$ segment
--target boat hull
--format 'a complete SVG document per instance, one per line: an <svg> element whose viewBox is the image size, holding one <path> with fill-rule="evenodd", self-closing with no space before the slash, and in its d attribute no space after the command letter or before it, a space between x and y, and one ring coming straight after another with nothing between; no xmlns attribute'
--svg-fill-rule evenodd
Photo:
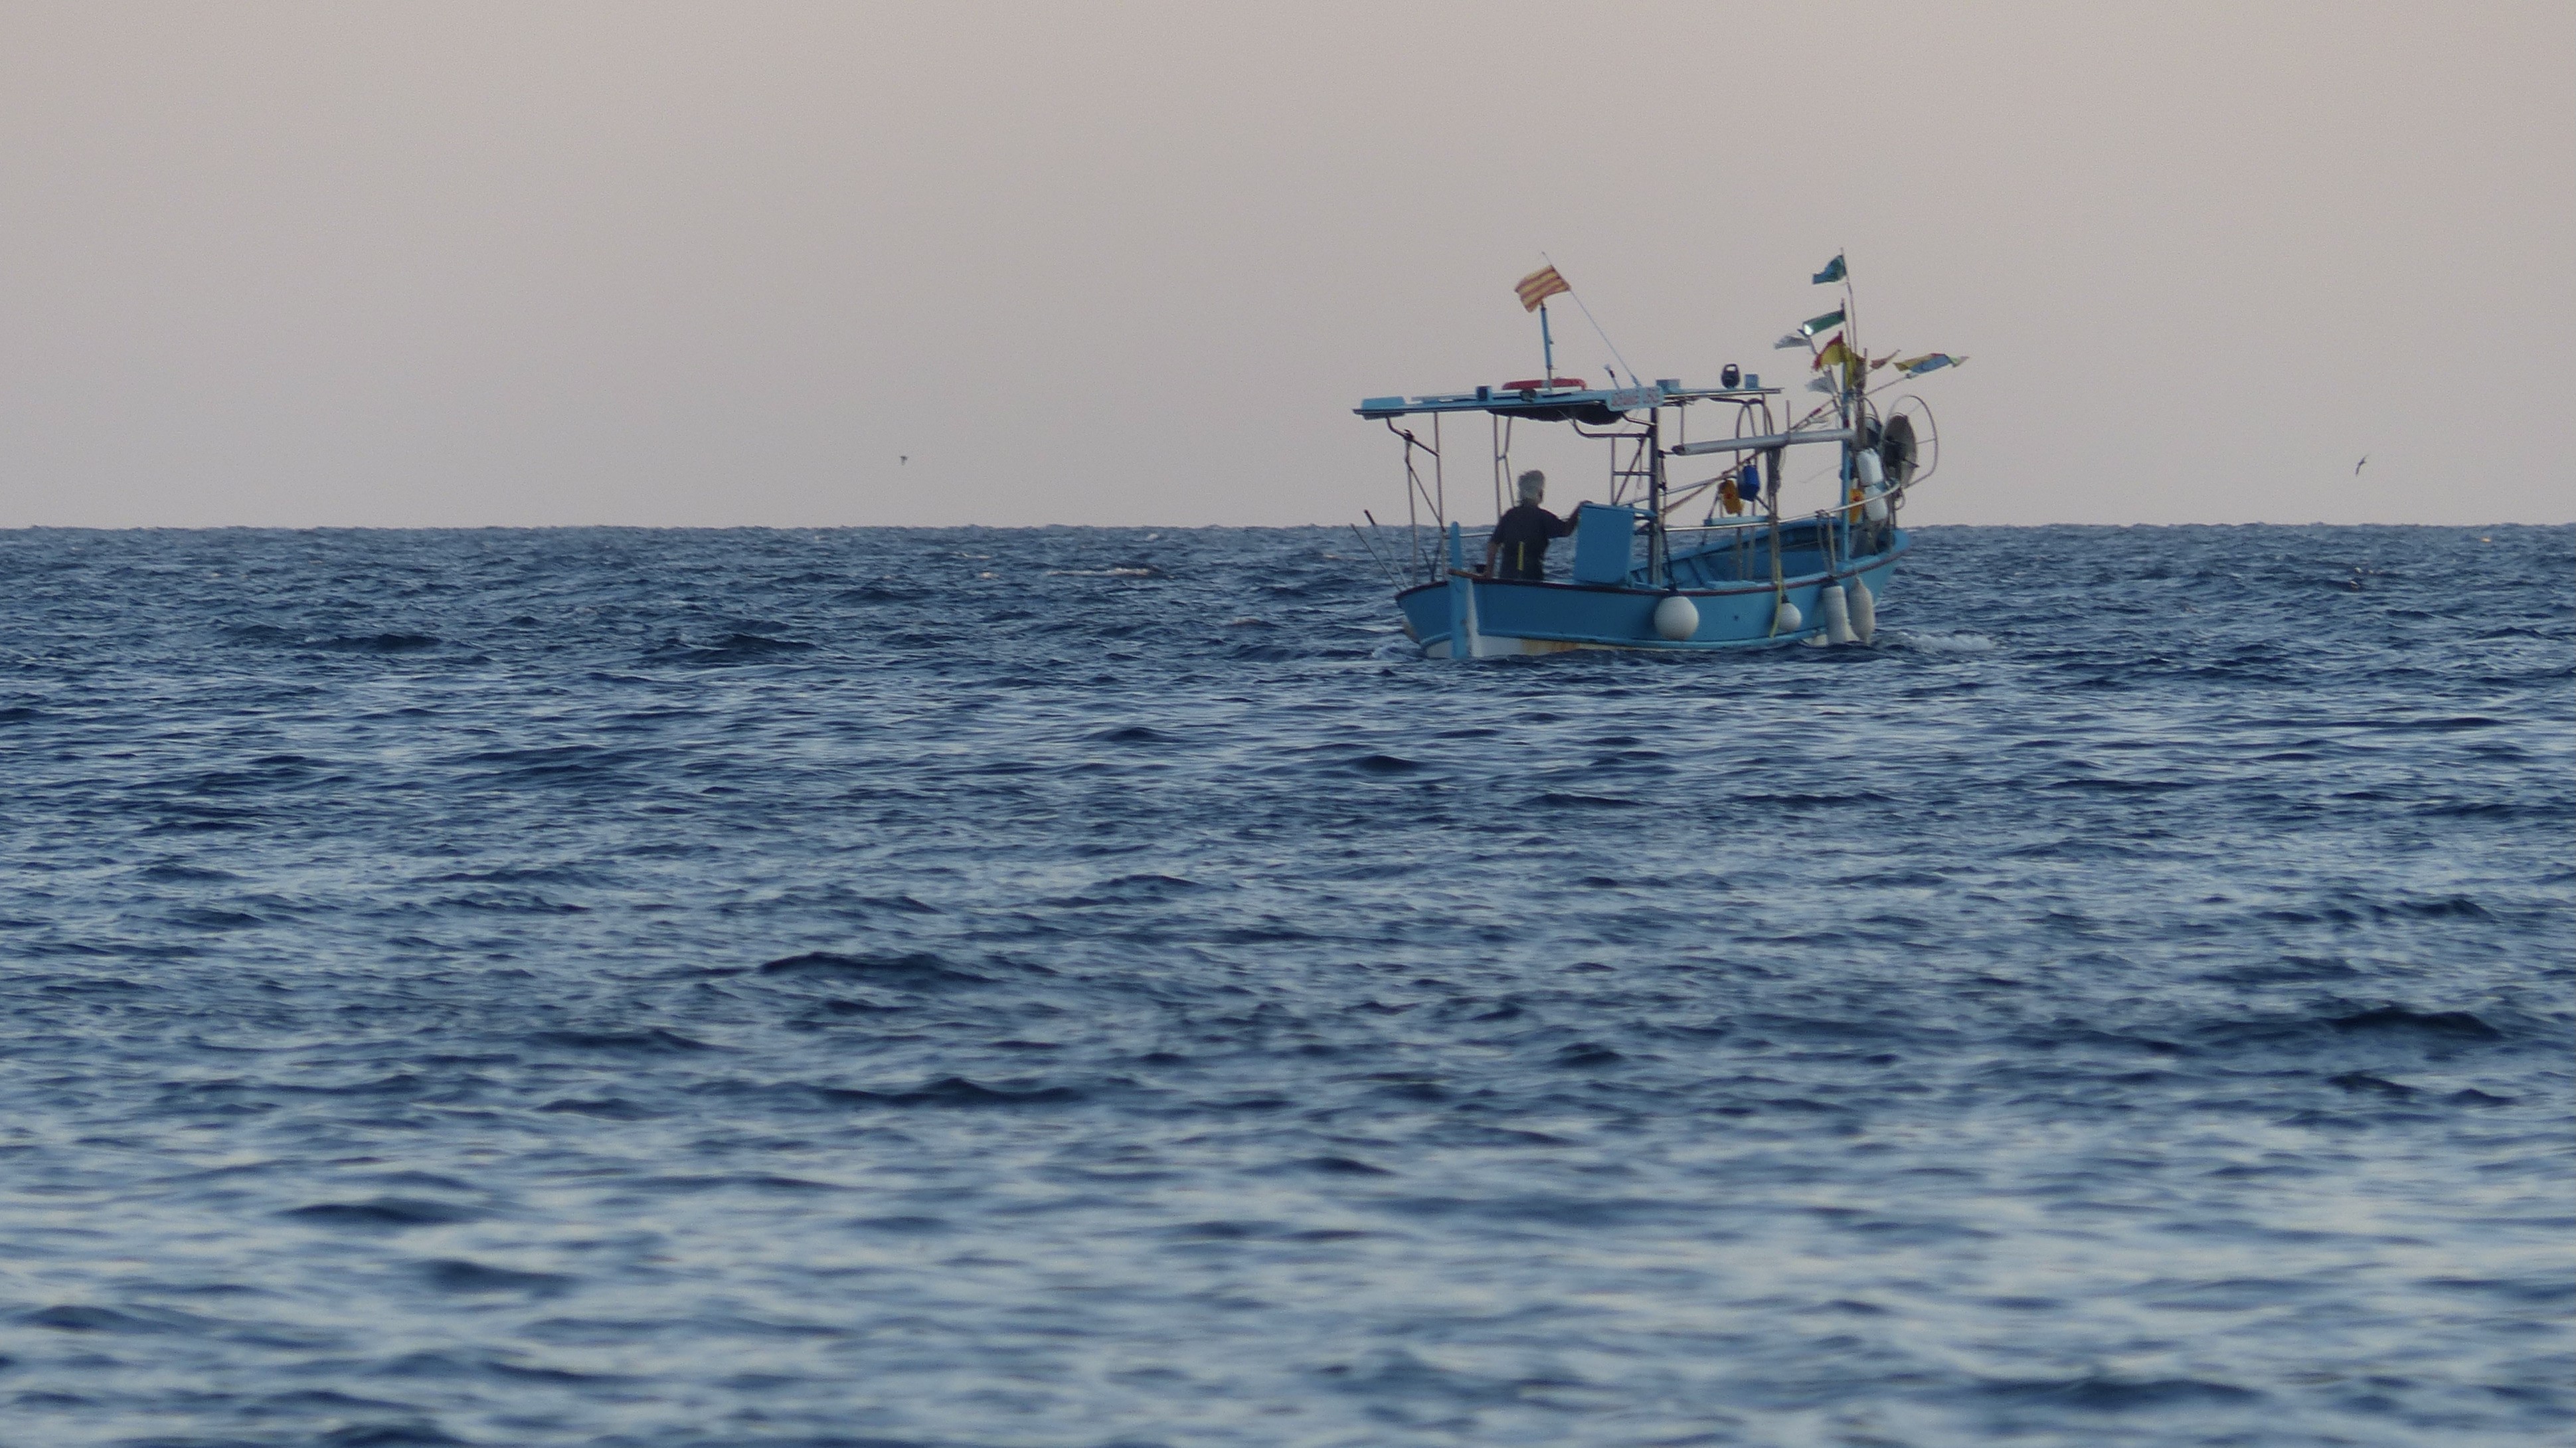
<svg viewBox="0 0 2576 1448"><path fill-rule="evenodd" d="M1515 581L1459 575L1397 594L1407 633L1429 658L1514 656L1584 649L1626 649L1682 653L1768 648L1826 640L1822 591L1858 578L1876 600L1884 600L1898 559L1911 543L1902 530L1892 530L1884 552L1843 561L1834 569L1785 578L1777 591L1768 580L1698 587L1652 588L1633 579L1626 584ZM1676 594L1689 600L1699 617L1696 629L1686 639L1666 639L1659 634L1654 621L1659 604ZM1775 630L1777 599L1784 597L1797 608L1802 626L1792 633ZM1464 631L1463 649L1452 635Z"/></svg>

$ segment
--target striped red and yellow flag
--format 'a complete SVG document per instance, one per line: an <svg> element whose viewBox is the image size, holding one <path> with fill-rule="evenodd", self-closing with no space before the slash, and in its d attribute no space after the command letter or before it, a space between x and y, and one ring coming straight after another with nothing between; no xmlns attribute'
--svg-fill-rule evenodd
<svg viewBox="0 0 2576 1448"><path fill-rule="evenodd" d="M1516 285L1516 291L1526 311L1535 311L1547 297L1572 291L1570 287L1552 264L1522 278Z"/></svg>

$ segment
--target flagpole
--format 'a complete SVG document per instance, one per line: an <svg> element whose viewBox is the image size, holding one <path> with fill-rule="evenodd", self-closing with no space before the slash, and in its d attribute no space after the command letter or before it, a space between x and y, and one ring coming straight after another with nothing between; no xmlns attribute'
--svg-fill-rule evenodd
<svg viewBox="0 0 2576 1448"><path fill-rule="evenodd" d="M1542 326L1544 376L1547 385L1553 387L1555 382L1552 357L1552 334L1550 330L1548 310L1543 300L1538 309Z"/></svg>
<svg viewBox="0 0 2576 1448"><path fill-rule="evenodd" d="M1844 334L1849 348L1856 349L1860 360L1856 366L1848 354L1844 360L1843 424L1852 440L1845 444L1835 518L1841 529L1843 553L1849 557L1851 520L1850 502L1858 479L1857 459L1865 416L1860 390L1867 382L1867 352L1858 335L1856 293L1847 262L1847 248L1838 249L1837 260L1844 261L1842 281L1846 291Z"/></svg>
<svg viewBox="0 0 2576 1448"><path fill-rule="evenodd" d="M1858 339L1856 296L1856 290L1846 261L1843 283L1846 289L1846 308L1849 336ZM1868 383L1868 353L1865 345L1859 348L1862 366L1859 374L1859 392L1865 400ZM1838 252L1838 257L1847 256L1847 251Z"/></svg>

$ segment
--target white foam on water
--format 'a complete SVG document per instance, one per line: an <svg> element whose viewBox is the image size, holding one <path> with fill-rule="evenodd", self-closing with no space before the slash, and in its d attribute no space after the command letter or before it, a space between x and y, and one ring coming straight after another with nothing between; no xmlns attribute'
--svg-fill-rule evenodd
<svg viewBox="0 0 2576 1448"><path fill-rule="evenodd" d="M1935 653L1981 654L1994 652L1998 646L1992 638L1980 634L1882 631L1891 643L1911 650Z"/></svg>

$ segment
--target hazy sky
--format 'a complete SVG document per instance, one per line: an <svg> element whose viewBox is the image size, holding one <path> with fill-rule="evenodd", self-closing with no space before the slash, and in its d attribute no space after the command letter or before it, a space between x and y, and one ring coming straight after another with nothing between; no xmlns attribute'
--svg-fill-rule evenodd
<svg viewBox="0 0 2576 1448"><path fill-rule="evenodd" d="M1912 522L2570 521L2576 510L2561 356L2576 328L2576 5L1636 4L533 4L0 4L0 525L1328 523L1402 508L1396 445L1348 411L1361 398L1529 376L1538 343L1510 285L1549 252L1644 375L1710 381L1728 360L1777 376L1804 362L1768 344L1831 296L1806 275L1847 248L1870 345L1972 355L1919 387L1941 419L1945 465L1907 514ZM1599 490L1597 458L1530 445L1560 504ZM1560 369L1597 379L1605 349L1566 307ZM1481 487L1482 429L1453 449Z"/></svg>

